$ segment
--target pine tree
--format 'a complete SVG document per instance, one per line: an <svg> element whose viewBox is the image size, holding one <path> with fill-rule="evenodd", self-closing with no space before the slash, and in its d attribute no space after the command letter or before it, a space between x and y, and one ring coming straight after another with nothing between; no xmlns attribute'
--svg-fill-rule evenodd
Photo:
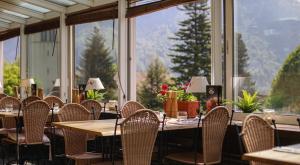
<svg viewBox="0 0 300 165"><path fill-rule="evenodd" d="M255 82L252 81L250 72L246 69L248 69L249 62L249 57L247 51L248 51L240 33L236 33L237 47L238 45L237 49L238 53L237 54L238 61L237 63L238 77L244 77L246 78L243 82L240 87L241 88L244 90L246 90L251 93L254 93L255 91ZM239 95L241 95L241 91L240 90Z"/></svg>
<svg viewBox="0 0 300 165"><path fill-rule="evenodd" d="M175 33L175 37L171 38L176 42L171 49L173 53L169 55L173 64L171 70L178 74L177 81L182 82L188 81L192 76L205 76L210 80L211 60L211 37L210 33L211 31L211 27L209 17L209 7L207 6L207 2L203 3L191 3L183 5L183 7L179 9L185 12L188 18L184 20L179 23L180 27L178 31Z"/></svg>
<svg viewBox="0 0 300 165"><path fill-rule="evenodd" d="M114 79L114 77L116 74L116 68L117 68L113 61L113 59L110 55L109 49L105 47L105 41L101 34L100 35L100 30L96 27L94 27L94 30L86 40L86 43L84 52L81 56L80 63L77 69L79 70L79 74L77 76L80 80L80 82L87 82L88 78L95 77L99 77L105 88L106 93L105 98L106 99L116 99L116 93L117 85Z"/></svg>
<svg viewBox="0 0 300 165"><path fill-rule="evenodd" d="M143 85L139 88L138 95L138 99L141 103L149 108L154 109L160 108L162 107L161 103L155 98L160 90L161 84L166 83L168 79L168 73L167 69L161 61L157 58L153 60L152 61L147 69L147 74L145 79L141 84Z"/></svg>

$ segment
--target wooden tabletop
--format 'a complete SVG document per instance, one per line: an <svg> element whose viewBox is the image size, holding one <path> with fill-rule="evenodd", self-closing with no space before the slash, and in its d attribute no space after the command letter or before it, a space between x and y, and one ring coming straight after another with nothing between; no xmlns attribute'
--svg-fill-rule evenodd
<svg viewBox="0 0 300 165"><path fill-rule="evenodd" d="M95 120L79 121L59 122L54 122L54 125L58 127L59 128L65 128L80 131L99 136L113 136L114 134L115 123L116 119L109 119L107 120ZM197 126L197 122L195 121L188 123L180 123L176 124L176 119L170 119L165 126L164 130L174 130L187 129L196 128ZM120 133L119 128L118 126L117 135L121 134ZM119 119L119 123L122 122L123 119ZM159 131L162 130L160 126Z"/></svg>
<svg viewBox="0 0 300 165"><path fill-rule="evenodd" d="M271 149L270 150L260 151L259 152L247 153L242 156L243 160L254 161L256 161L269 164L278 165L300 165L300 154L291 153L285 152L275 151Z"/></svg>

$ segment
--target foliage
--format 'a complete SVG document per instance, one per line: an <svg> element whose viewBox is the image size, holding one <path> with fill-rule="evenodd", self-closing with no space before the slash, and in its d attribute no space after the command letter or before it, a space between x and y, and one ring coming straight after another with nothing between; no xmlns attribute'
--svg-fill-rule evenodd
<svg viewBox="0 0 300 165"><path fill-rule="evenodd" d="M20 64L19 60L18 60L13 63L4 62L4 93L5 93L12 96L14 93L13 89L14 87L19 85L20 83Z"/></svg>
<svg viewBox="0 0 300 165"><path fill-rule="evenodd" d="M151 63L148 68L147 71L146 79L142 82L142 86L138 89L138 99L142 104L147 106L148 107L154 109L161 108L162 106L160 102L155 98L157 94L160 89L160 84L168 82L168 71L167 69L161 61L157 58L155 58Z"/></svg>
<svg viewBox="0 0 300 165"><path fill-rule="evenodd" d="M163 84L161 87L161 91L157 94L157 99L161 102L165 102L167 98L167 92L170 91L176 91L177 93L177 100L180 101L196 101L197 99L198 98L191 93L187 93L186 90L189 84L181 85L178 87L173 86L169 87L167 84Z"/></svg>
<svg viewBox="0 0 300 165"><path fill-rule="evenodd" d="M113 59L110 55L109 49L105 47L105 41L103 37L100 33L100 29L99 29L95 27L93 31L88 38L87 38L85 47L86 47L84 52L81 56L80 62L78 67L79 73L77 73L76 77L80 78L80 82L82 82L86 83L88 79L88 78L95 77L99 77L101 80L105 88L106 92L105 96L103 97L106 99L115 99L117 98L116 94L117 84L113 77L117 74L117 70L116 63L115 65Z"/></svg>
<svg viewBox="0 0 300 165"><path fill-rule="evenodd" d="M178 76L176 79L177 82L181 82L185 81L189 79L193 76L203 76L210 77L211 65L211 34L211 27L209 17L209 7L207 6L207 2L203 2L199 3L191 3L183 5L183 7L179 9L185 12L188 18L184 20L179 23L180 27L178 31L175 33L175 37L170 38L176 42L171 50L173 53L169 55L173 64L171 70L178 74Z"/></svg>
<svg viewBox="0 0 300 165"><path fill-rule="evenodd" d="M253 95L245 90L242 90L242 97L239 97L237 102L232 102L234 106L235 105L241 110L245 113L251 113L253 112L261 109L261 103L259 103L257 99L257 94L259 93L255 92Z"/></svg>
<svg viewBox="0 0 300 165"><path fill-rule="evenodd" d="M300 78L300 46L299 46L292 52L291 52L278 72L274 79L273 79L271 92L266 104L270 107L275 108L282 108L286 106L297 107L299 107L295 105L298 105L300 101L300 96L299 98L300 90L299 86Z"/></svg>
<svg viewBox="0 0 300 165"><path fill-rule="evenodd" d="M99 101L103 99L104 99L104 94L106 93L100 93L102 92L92 90L88 90L87 93L87 99L95 100Z"/></svg>

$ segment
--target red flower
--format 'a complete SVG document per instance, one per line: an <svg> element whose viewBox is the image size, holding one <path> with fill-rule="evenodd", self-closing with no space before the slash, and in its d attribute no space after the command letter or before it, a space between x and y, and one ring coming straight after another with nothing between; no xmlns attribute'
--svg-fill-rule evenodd
<svg viewBox="0 0 300 165"><path fill-rule="evenodd" d="M162 84L161 89L162 87L163 92L164 91L168 90L168 85L166 84Z"/></svg>
<svg viewBox="0 0 300 165"><path fill-rule="evenodd" d="M164 95L168 92L166 90L162 90L161 92L160 90L161 95Z"/></svg>

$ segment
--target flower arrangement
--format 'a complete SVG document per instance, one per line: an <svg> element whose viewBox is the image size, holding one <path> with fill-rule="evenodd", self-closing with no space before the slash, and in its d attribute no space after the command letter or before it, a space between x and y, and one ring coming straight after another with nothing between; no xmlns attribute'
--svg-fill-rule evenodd
<svg viewBox="0 0 300 165"><path fill-rule="evenodd" d="M161 89L157 96L157 99L161 102L165 102L167 98L167 92L170 91L176 91L177 93L177 100L180 101L197 101L197 97L196 97L191 93L187 93L186 90L189 85L189 82L188 84L184 84L177 87L175 86L170 86L166 84L162 84L161 87Z"/></svg>

